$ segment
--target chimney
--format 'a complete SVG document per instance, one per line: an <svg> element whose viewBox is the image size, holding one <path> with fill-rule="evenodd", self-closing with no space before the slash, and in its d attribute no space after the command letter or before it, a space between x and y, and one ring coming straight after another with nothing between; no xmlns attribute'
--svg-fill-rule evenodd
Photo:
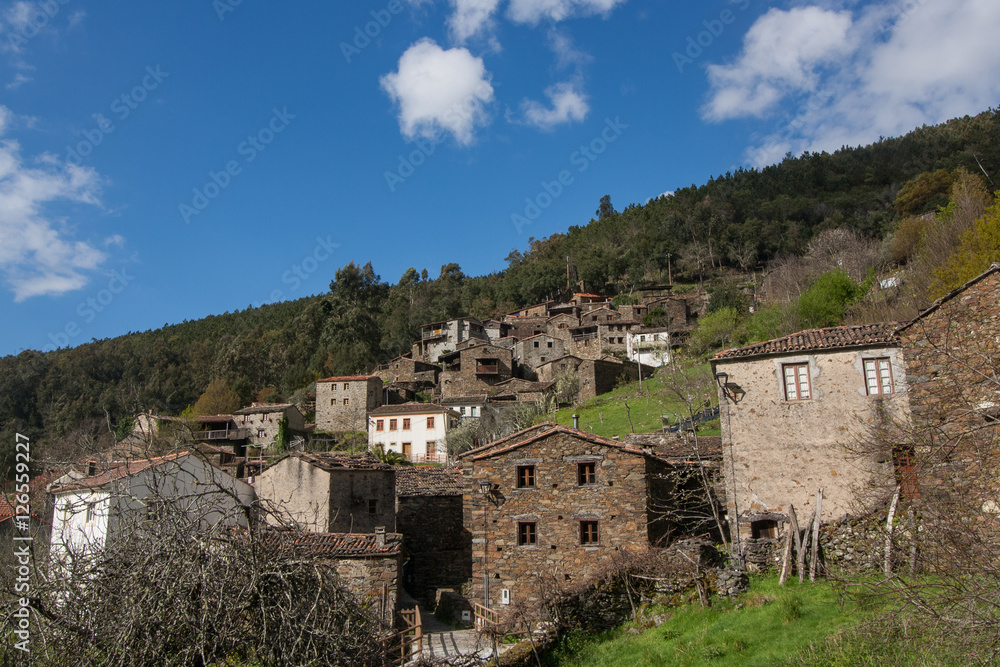
<svg viewBox="0 0 1000 667"><path fill-rule="evenodd" d="M374 531L375 533L377 546L384 547L386 543L385 537L386 535L386 530L385 526L377 526Z"/></svg>
<svg viewBox="0 0 1000 667"><path fill-rule="evenodd" d="M579 415L577 414L572 414L573 424L573 428L575 429L579 429Z"/></svg>
<svg viewBox="0 0 1000 667"><path fill-rule="evenodd" d="M91 460L87 462L87 477L91 477L96 475L96 461Z"/></svg>

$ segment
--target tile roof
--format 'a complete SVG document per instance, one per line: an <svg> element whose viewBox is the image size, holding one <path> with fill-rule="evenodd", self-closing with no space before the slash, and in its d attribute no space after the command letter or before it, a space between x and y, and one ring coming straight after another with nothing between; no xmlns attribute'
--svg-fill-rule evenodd
<svg viewBox="0 0 1000 667"><path fill-rule="evenodd" d="M423 466L413 466L403 465L396 467L396 496L401 497L426 496L449 496L462 495L464 491L463 475L460 469Z"/></svg>
<svg viewBox="0 0 1000 667"><path fill-rule="evenodd" d="M325 471L360 469L369 470L392 470L393 466L381 462L369 454L354 455L350 454L328 452L324 453L293 451L279 458L267 467L271 468L287 458L297 458Z"/></svg>
<svg viewBox="0 0 1000 667"><path fill-rule="evenodd" d="M289 408L294 407L294 404L288 403L284 403L280 404L256 404L237 410L232 413L235 415L263 414L277 412L282 412Z"/></svg>
<svg viewBox="0 0 1000 667"><path fill-rule="evenodd" d="M219 414L217 415L205 415L196 417L192 419L193 422L206 424L211 423L223 423L233 421L233 415L229 414Z"/></svg>
<svg viewBox="0 0 1000 667"><path fill-rule="evenodd" d="M504 454L548 436L559 433L568 434L589 442L618 449L625 452L643 456L655 456L638 446L614 440L588 432L553 423L547 422L521 432L523 436L513 435L502 441L495 442L490 445L462 453L459 457L470 457L472 461L476 461L498 455Z"/></svg>
<svg viewBox="0 0 1000 667"><path fill-rule="evenodd" d="M355 376L338 376L325 378L317 380L317 382L349 381L357 381L379 379L377 375L357 375Z"/></svg>
<svg viewBox="0 0 1000 667"><path fill-rule="evenodd" d="M718 460L722 458L722 444L720 436L697 436L697 451L696 453L694 438L689 436L677 434L651 433L653 434L630 434L625 436L625 443L645 448L651 448L654 455L669 462L675 463L699 459Z"/></svg>
<svg viewBox="0 0 1000 667"><path fill-rule="evenodd" d="M774 354L785 354L808 351L829 350L853 347L884 345L894 346L899 344L895 323L875 323L877 324L855 325L806 330L785 337L719 352L712 359L719 360L753 357Z"/></svg>
<svg viewBox="0 0 1000 667"><path fill-rule="evenodd" d="M402 535L394 533L386 533L380 545L378 535L366 533L314 533L292 532L273 532L267 537L279 540L282 547L291 555L299 557L330 558L384 557L395 556L401 553Z"/></svg>
<svg viewBox="0 0 1000 667"><path fill-rule="evenodd" d="M159 457L110 463L108 468L93 476L85 477L52 489L52 494L76 490L100 488L112 482L134 475L147 469L175 461L189 455L191 451L182 451Z"/></svg>
<svg viewBox="0 0 1000 667"><path fill-rule="evenodd" d="M456 417L461 416L450 408L434 403L430 403L408 402L403 404L382 406L369 412L369 416L376 415L376 416L389 415L443 413L444 412L451 413Z"/></svg>

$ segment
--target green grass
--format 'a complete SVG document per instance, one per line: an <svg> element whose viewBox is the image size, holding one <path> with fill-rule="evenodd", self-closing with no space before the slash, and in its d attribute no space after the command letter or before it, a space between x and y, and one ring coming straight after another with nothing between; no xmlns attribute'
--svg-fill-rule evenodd
<svg viewBox="0 0 1000 667"><path fill-rule="evenodd" d="M660 626L643 630L642 622L633 622L601 635L576 635L569 638L552 656L550 664L568 667L628 667L660 665L682 666L693 665L780 665L813 664L800 661L803 656L819 657L816 646L826 646L828 637L852 625L858 618L849 602L842 608L840 596L832 585L826 582L800 585L791 581L783 587L777 586L777 577L765 578L753 578L750 592L734 602L714 599L712 607L703 608L695 602L673 609L657 609L652 612L670 617Z"/></svg>
<svg viewBox="0 0 1000 667"><path fill-rule="evenodd" d="M661 430L663 426L661 415L668 415L674 423L678 420L678 415L686 417L688 413L687 405L670 388L670 382L665 369L661 369L653 377L642 381L640 390L638 382L629 384L597 397L579 406L559 410L555 415L547 418L561 424L572 426L572 414L580 414L580 428L605 437L624 436L630 433L649 433ZM700 425L698 433L702 435L720 435L719 422L715 421ZM695 368L710 381L708 365L704 364ZM706 395L711 395L712 405L716 402L710 388Z"/></svg>

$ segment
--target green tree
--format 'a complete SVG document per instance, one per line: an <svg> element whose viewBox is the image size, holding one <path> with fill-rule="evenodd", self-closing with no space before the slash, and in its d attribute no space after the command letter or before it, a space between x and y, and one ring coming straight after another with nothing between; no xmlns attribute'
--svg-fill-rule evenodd
<svg viewBox="0 0 1000 667"><path fill-rule="evenodd" d="M974 223L973 227L962 235L958 249L946 263L935 271L929 297L934 298L942 296L982 273L994 262L1000 261L1000 203L996 203L988 209L982 217Z"/></svg>
<svg viewBox="0 0 1000 667"><path fill-rule="evenodd" d="M221 414L227 414L241 407L239 396L231 389L226 381L220 378L211 381L205 391L198 399L192 407L193 414L199 416Z"/></svg>
<svg viewBox="0 0 1000 667"><path fill-rule="evenodd" d="M702 318L697 329L692 334L688 348L691 353L699 356L729 345L740 342L741 336L741 316L735 309L726 307L718 310Z"/></svg>
<svg viewBox="0 0 1000 667"><path fill-rule="evenodd" d="M847 308L865 293L865 288L854 281L844 272L839 269L822 275L800 296L797 308L800 326L804 328L820 328L841 325L845 318Z"/></svg>

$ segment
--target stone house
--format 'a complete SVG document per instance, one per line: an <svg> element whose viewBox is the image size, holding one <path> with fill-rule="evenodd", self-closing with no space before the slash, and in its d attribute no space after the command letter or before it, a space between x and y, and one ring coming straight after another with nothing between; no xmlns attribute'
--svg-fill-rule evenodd
<svg viewBox="0 0 1000 667"><path fill-rule="evenodd" d="M532 403L544 399L554 392L554 382L542 382L526 380L521 378L512 378L494 385L490 397L491 402L509 402Z"/></svg>
<svg viewBox="0 0 1000 667"><path fill-rule="evenodd" d="M442 398L463 395L486 394L494 384L514 376L513 355L512 350L485 343L440 356L442 370L439 377L439 391Z"/></svg>
<svg viewBox="0 0 1000 667"><path fill-rule="evenodd" d="M558 314L547 319L544 324L544 331L550 336L561 339L567 344L571 341L572 337L570 330L580 326L580 322L579 318L569 314Z"/></svg>
<svg viewBox="0 0 1000 667"><path fill-rule="evenodd" d="M319 568L323 568L333 572L345 586L360 602L369 604L377 617L388 626L392 626L399 610L402 587L401 571L404 552L402 534L387 533L383 526L369 533L308 533L295 531L270 533L269 537L280 540L284 551L289 558L310 560Z"/></svg>
<svg viewBox="0 0 1000 667"><path fill-rule="evenodd" d="M465 491L464 497L465 526L472 536L472 598L496 609L517 602L537 603L540 595L540 578L548 579L558 587L584 580L620 551L639 551L659 542L665 536L665 526L658 520L651 497L670 495L665 483L669 464L640 448L560 425L550 423L537 425L490 444L461 454Z"/></svg>
<svg viewBox="0 0 1000 667"><path fill-rule="evenodd" d="M648 312L647 306L639 304L623 304L617 307L618 310L621 314L623 319L633 321L641 322Z"/></svg>
<svg viewBox="0 0 1000 667"><path fill-rule="evenodd" d="M255 481L256 490L262 504L278 516L268 516L268 522L278 525L291 524L302 531L320 533L342 532L347 533L373 533L377 527L395 526L395 472L392 466L381 463L369 455L355 455L300 452L296 451L285 455L265 468Z"/></svg>
<svg viewBox="0 0 1000 667"><path fill-rule="evenodd" d="M507 336L511 328L509 324L494 319L490 319L483 322L483 326L487 336L488 341L495 344L498 339L503 338Z"/></svg>
<svg viewBox="0 0 1000 667"><path fill-rule="evenodd" d="M549 360L563 356L566 351L566 344L562 339L546 334L539 334L520 341L515 345L513 361L520 375L524 376L533 375L538 366L545 363Z"/></svg>
<svg viewBox="0 0 1000 667"><path fill-rule="evenodd" d="M567 354L545 362L537 367L536 371L539 381L544 382L554 382L562 372L575 372L579 367L583 359L574 355Z"/></svg>
<svg viewBox="0 0 1000 667"><path fill-rule="evenodd" d="M886 474L884 463L851 448L870 423L884 414L904 421L908 415L908 378L898 338L891 323L816 329L716 354L711 363L718 384L729 522L734 543L746 538L776 537L792 504L804 524L815 507L817 490L823 488L822 520L837 520L851 512L855 489L868 485L874 474Z"/></svg>
<svg viewBox="0 0 1000 667"><path fill-rule="evenodd" d="M387 364L379 367L375 374L387 385L393 384L398 385L433 386L437 384L437 375L440 370L439 366L412 358L408 355L403 355L393 359Z"/></svg>
<svg viewBox="0 0 1000 667"><path fill-rule="evenodd" d="M509 312L503 316L504 321L517 325L512 321L522 318L547 318L550 306L555 304L555 301L548 301L533 305L519 310Z"/></svg>
<svg viewBox="0 0 1000 667"><path fill-rule="evenodd" d="M614 389L622 381L634 382L638 380L640 369L643 378L651 377L657 368L645 364L625 363L611 355L596 359L584 358L572 354L568 354L540 365L536 371L540 382L554 382L560 374L568 371L577 373L579 380L579 393L578 402L584 402Z"/></svg>
<svg viewBox="0 0 1000 667"><path fill-rule="evenodd" d="M402 535L408 560L405 568L404 585L417 598L433 600L440 589L458 589L471 579L471 537L463 522L463 497L465 490L461 469L424 466L396 466L396 507L397 529Z"/></svg>
<svg viewBox="0 0 1000 667"><path fill-rule="evenodd" d="M939 299L915 318L897 329L906 360L909 403L920 452L910 447L901 455L918 460L925 466L920 475L920 485L936 492L950 477L949 488L964 479L964 468L975 468L982 464L984 453L992 460L1000 434L1000 263L994 263L985 272Z"/></svg>
<svg viewBox="0 0 1000 667"><path fill-rule="evenodd" d="M630 361L643 363L650 366L659 367L670 363L671 355L669 327L640 327L626 333L626 351L627 357Z"/></svg>
<svg viewBox="0 0 1000 667"><path fill-rule="evenodd" d="M617 322L624 319L621 313L618 311L606 306L604 306L591 310L580 317L581 325L599 323Z"/></svg>
<svg viewBox="0 0 1000 667"><path fill-rule="evenodd" d="M331 377L319 380L316 384L316 430L331 432L367 431L367 413L383 404L383 380L376 375Z"/></svg>
<svg viewBox="0 0 1000 667"><path fill-rule="evenodd" d="M287 420L287 424L290 434L301 434L305 432L305 424L304 417L298 407L293 404L278 404L252 403L251 406L234 411L233 416L238 427L248 429L249 444L260 446L268 446L275 442L282 420Z"/></svg>
<svg viewBox="0 0 1000 667"><path fill-rule="evenodd" d="M413 343L412 358L429 363L437 363L441 355L458 349L458 345L464 341L472 339L488 341L488 336L482 322L475 318L465 317L445 321L426 324L421 326L421 339Z"/></svg>
<svg viewBox="0 0 1000 667"><path fill-rule="evenodd" d="M570 336L570 345L568 349L568 353L581 358L595 359L602 357L602 342L599 337L598 326L595 324L573 328L569 330Z"/></svg>
<svg viewBox="0 0 1000 667"><path fill-rule="evenodd" d="M369 419L368 442L370 450L394 451L400 453L413 463L430 462L447 462L447 433L459 424L460 414L451 409L438 404L412 402L399 405L383 406L371 412Z"/></svg>
<svg viewBox="0 0 1000 667"><path fill-rule="evenodd" d="M641 327L640 323L632 321L620 320L609 320L609 321L597 323L597 333L602 355L612 352L618 352L625 353L627 350L627 337L630 332Z"/></svg>

